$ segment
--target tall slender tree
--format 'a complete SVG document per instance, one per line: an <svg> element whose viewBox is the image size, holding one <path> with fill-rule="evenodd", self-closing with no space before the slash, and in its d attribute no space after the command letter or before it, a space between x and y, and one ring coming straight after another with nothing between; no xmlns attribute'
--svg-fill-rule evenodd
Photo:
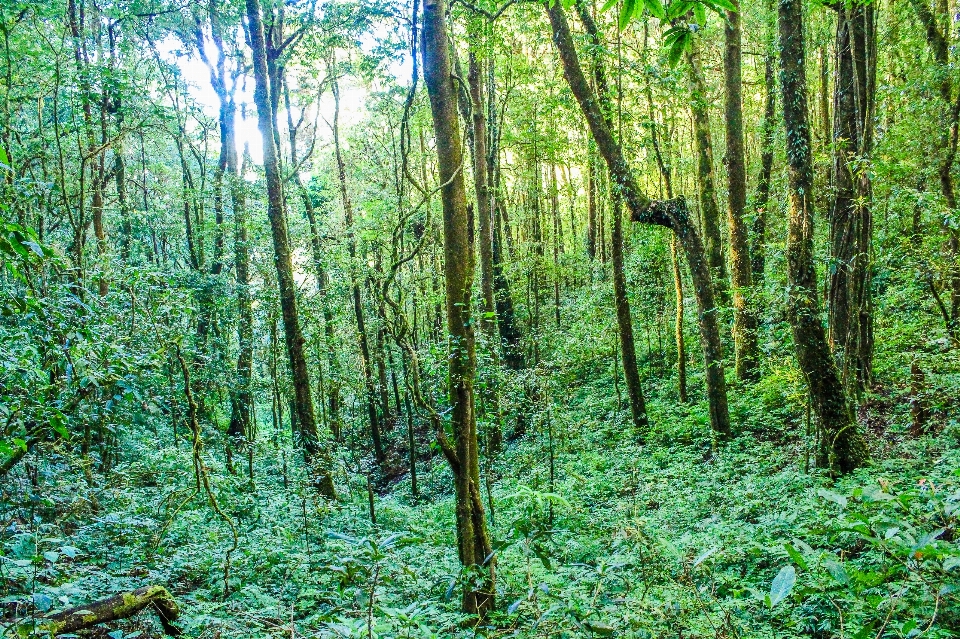
<svg viewBox="0 0 960 639"><path fill-rule="evenodd" d="M729 254L734 321L735 370L738 380L755 380L758 375L758 351L756 314L752 301L752 276L748 232L745 219L746 203L746 169L743 124L741 53L741 28L739 9L727 11L726 17L723 65L724 69L726 142L726 161L728 177L728 208Z"/></svg>
<svg viewBox="0 0 960 639"><path fill-rule="evenodd" d="M729 413L722 358L722 348L718 329L711 274L703 244L690 218L685 202L682 198L654 203L643 194L636 182L631 167L608 125L597 96L588 83L582 69L562 3L548 3L546 8L566 80L585 117L600 154L606 162L612 185L628 207L632 221L665 227L673 231L683 246L690 268L699 309L699 320L706 373L706 383L711 425L717 439L727 438L730 433Z"/></svg>
<svg viewBox="0 0 960 639"><path fill-rule="evenodd" d="M458 549L460 562L465 568L483 575L477 587L471 579L463 592L462 605L464 612L483 616L495 607L494 564L491 557L491 544L480 491L479 456L474 399L474 381L476 373L476 352L472 317L473 241L471 236L463 167L464 162L449 44L445 21L446 7L444 0L425 0L423 8L423 68L433 118L443 209L443 241L446 312L449 351L448 380L454 443L449 443L442 428L437 433L442 449L454 475Z"/></svg>
<svg viewBox="0 0 960 639"><path fill-rule="evenodd" d="M275 113L271 99L262 14L259 0L245 0L255 83L254 99L257 110L258 125L263 143L263 162L267 185L267 209L271 227L285 339L294 391L294 406L305 458L314 475L317 488L326 498L336 497L331 471L332 464L328 449L319 439L314 412L304 345L305 341L300 324L292 262L292 251L288 233L275 131Z"/></svg>

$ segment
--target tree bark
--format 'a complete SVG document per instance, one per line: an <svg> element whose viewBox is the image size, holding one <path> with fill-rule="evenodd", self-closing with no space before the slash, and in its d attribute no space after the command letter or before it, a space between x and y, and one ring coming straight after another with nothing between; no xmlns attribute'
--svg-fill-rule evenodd
<svg viewBox="0 0 960 639"><path fill-rule="evenodd" d="M768 207L774 152L775 124L775 106L776 86L774 57L775 27L770 38L770 43L765 60L765 87L764 114L761 129L761 165L754 198L755 217L752 225L751 262L753 284L760 289L765 279L765 254L767 207Z"/></svg>
<svg viewBox="0 0 960 639"><path fill-rule="evenodd" d="M849 405L839 373L829 348L822 320L814 260L813 201L813 174L810 131L807 113L807 99L804 51L803 12L801 0L780 0L778 15L780 44L781 86L786 134L789 184L789 218L787 248L788 276L788 317L792 330L797 360L806 380L813 409L819 420L823 435L817 458L818 465L836 474L846 473L863 464L868 459L868 452Z"/></svg>
<svg viewBox="0 0 960 639"><path fill-rule="evenodd" d="M180 630L172 624L179 616L180 612L176 603L165 587L153 585L122 593L72 608L49 616L44 619L44 624L52 635L71 634L97 625L131 617L147 607L151 608L157 613L165 633L171 636L179 636Z"/></svg>
<svg viewBox="0 0 960 639"><path fill-rule="evenodd" d="M699 40L695 37L687 52L687 59L689 67L688 77L691 94L691 109L697 158L696 163L699 186L700 219L703 233L703 242L711 272L714 292L720 304L726 306L730 301L727 279L726 265L724 260L720 225L720 213L717 199L713 164L712 141L707 100L707 90L699 59Z"/></svg>
<svg viewBox="0 0 960 639"><path fill-rule="evenodd" d="M477 589L465 588L462 603L464 612L483 616L494 608L494 563L490 561L491 547L480 494L478 445L474 409L474 383L476 358L471 307L471 294L473 271L473 248L469 225L463 169L464 165L445 18L445 0L425 0L423 12L423 58L424 76L430 100L437 146L439 176L442 186L445 290L449 351L448 383L454 444L447 442L442 426L438 431L438 439L454 474L458 547L460 561L463 566L482 571L485 575Z"/></svg>
<svg viewBox="0 0 960 639"><path fill-rule="evenodd" d="M747 226L744 217L746 206L746 173L743 128L740 9L727 12L725 28L725 43L723 60L725 93L726 161L728 176L728 211L729 251L734 319L735 372L738 379L752 381L758 377L759 369L757 333L757 320L753 302L752 277Z"/></svg>
<svg viewBox="0 0 960 639"><path fill-rule="evenodd" d="M675 233L684 249L690 268L699 309L699 317L706 372L706 383L711 425L717 439L729 437L730 427L721 346L717 322L711 274L702 242L690 219L685 202L682 198L653 203L639 189L619 144L615 141L602 113L598 98L587 82L582 70L562 5L557 2L547 6L555 43L563 65L565 77L586 119L599 151L606 162L613 188L626 204L631 214L632 221L669 228Z"/></svg>
<svg viewBox="0 0 960 639"><path fill-rule="evenodd" d="M304 337L299 323L298 310L292 264L292 254L288 233L274 127L275 114L271 103L264 34L259 0L246 0L255 82L254 100L257 109L258 123L263 143L263 157L268 193L268 216L270 220L285 337L292 377L297 419L306 461L314 475L317 488L325 497L336 498L330 467L331 462L327 448L320 443L317 430L304 348Z"/></svg>
<svg viewBox="0 0 960 639"><path fill-rule="evenodd" d="M871 283L872 277L872 187L868 163L872 152L872 127L875 99L876 53L875 6L837 4L836 59L837 69L834 86L833 163L833 195L830 214L830 256L832 265L827 283L828 321L830 344L840 365L841 377L849 393L856 396L869 387L872 377L873 333Z"/></svg>

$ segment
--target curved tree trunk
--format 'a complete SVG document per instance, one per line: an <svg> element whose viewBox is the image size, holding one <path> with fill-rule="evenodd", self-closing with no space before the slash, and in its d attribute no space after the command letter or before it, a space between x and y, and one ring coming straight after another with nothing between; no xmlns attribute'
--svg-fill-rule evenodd
<svg viewBox="0 0 960 639"><path fill-rule="evenodd" d="M634 428L637 433L643 433L649 426L638 366L631 312L628 297L624 261L624 245L621 204L623 195L615 190L612 194L611 221L611 258L613 273L614 299L622 363ZM584 1L580 0L575 6L589 36L594 57L594 79L598 110L608 131L613 131L613 110L609 95L609 88L600 54L602 42L598 28Z"/></svg>
<svg viewBox="0 0 960 639"><path fill-rule="evenodd" d="M631 214L631 221L665 227L673 230L683 247L689 263L699 310L700 327L706 370L706 383L712 429L717 439L729 437L730 425L720 340L710 271L701 239L690 219L685 202L682 198L654 203L641 192L633 177L631 169L605 120L596 95L588 84L581 67L562 5L556 1L547 6L555 41L564 69L565 77L585 117L598 148L607 165L612 185L626 204Z"/></svg>

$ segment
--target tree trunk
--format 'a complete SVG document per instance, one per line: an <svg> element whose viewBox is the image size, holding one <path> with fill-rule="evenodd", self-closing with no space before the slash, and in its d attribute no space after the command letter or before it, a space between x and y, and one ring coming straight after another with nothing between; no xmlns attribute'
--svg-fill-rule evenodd
<svg viewBox="0 0 960 639"><path fill-rule="evenodd" d="M875 99L876 53L875 10L873 5L854 4L848 7L840 3L837 7L836 55L837 69L834 86L833 195L830 216L830 254L832 266L828 280L828 322L830 343L841 368L841 376L849 393L856 396L869 387L872 378L873 336L871 281L872 277L872 187L868 163L872 152L872 127Z"/></svg>
<svg viewBox="0 0 960 639"><path fill-rule="evenodd" d="M484 115L484 99L480 74L480 64L476 53L471 44L468 78L470 94L474 145L473 152L474 185L477 204L476 218L480 244L479 250L481 277L481 310L480 327L492 341L496 333L496 311L494 299L493 274L493 235L492 231L493 217L492 201L489 186L486 119Z"/></svg>
<svg viewBox="0 0 960 639"><path fill-rule="evenodd" d="M627 293L627 286L624 265L622 215L619 197L615 195L615 199L612 206L611 253L613 270L614 298L619 337L621 356L628 396L630 401L633 425L637 434L644 434L649 425L645 405L637 361L631 314Z"/></svg>
<svg viewBox="0 0 960 639"><path fill-rule="evenodd" d="M788 318L791 325L798 362L807 382L813 409L823 430L822 444L817 456L818 464L836 474L846 473L863 464L868 457L868 452L849 405L840 376L828 344L822 321L814 259L813 204L813 171L811 155L811 140L808 119L804 54L803 9L801 0L780 0L778 12L778 24L780 41L781 86L786 133L789 183L789 219L787 249L788 275Z"/></svg>
<svg viewBox="0 0 960 639"><path fill-rule="evenodd" d="M689 82L691 94L691 108L697 159L696 163L699 189L700 218L703 234L703 240L707 258L711 271L714 292L720 304L725 306L730 303L725 260L724 262L720 225L720 213L717 201L713 163L712 141L707 100L707 91L699 60L699 40L695 37L687 52L687 58L689 66Z"/></svg>
<svg viewBox="0 0 960 639"><path fill-rule="evenodd" d="M591 138L588 142L587 163L587 197L588 201L586 243L586 250L588 258L592 261L596 258L597 228L596 175L595 144Z"/></svg>
<svg viewBox="0 0 960 639"><path fill-rule="evenodd" d="M488 134L486 122L483 86L481 75L481 65L470 39L468 80L472 114L474 186L477 204L476 215L480 246L478 253L480 258L481 284L480 326L489 344L492 363L492 378L486 388L486 397L493 420L488 420L489 428L487 439L491 451L499 448L502 437L500 429L500 400L497 382L500 359L498 344L497 312L494 288L493 246L494 242L493 234L495 196L491 184L492 171L488 148Z"/></svg>
<svg viewBox="0 0 960 639"><path fill-rule="evenodd" d="M717 323L711 276L702 242L690 218L683 198L653 203L639 189L619 144L615 141L602 113L597 97L588 84L581 67L561 3L552 3L547 8L553 32L553 38L559 52L567 81L584 114L600 153L606 162L613 186L630 210L632 221L670 228L677 236L685 251L690 267L699 308L700 327L706 370L706 383L712 429L718 439L726 438L730 432L729 415L722 359L722 351Z"/></svg>
<svg viewBox="0 0 960 639"><path fill-rule="evenodd" d="M728 209L729 251L734 317L733 331L735 351L735 371L739 380L755 380L758 376L758 366L757 318L753 304L752 279L748 233L744 216L746 208L746 175L743 127L741 58L741 31L739 10L727 11L727 21L725 25L724 71L726 139L726 162L728 174Z"/></svg>
<svg viewBox="0 0 960 639"><path fill-rule="evenodd" d="M474 380L476 368L476 358L471 309L471 286L473 274L473 252L462 167L461 141L445 20L445 0L425 0L423 14L423 56L424 76L430 100L437 146L439 177L442 185L445 289L449 348L449 394L454 444L447 442L441 426L437 434L453 473L455 482L458 549L461 565L488 570L478 589L465 588L462 602L464 612L483 616L494 608L494 563L488 559L491 549L480 493L478 445L474 409Z"/></svg>
<svg viewBox="0 0 960 639"><path fill-rule="evenodd" d="M503 202L498 200L496 206L494 225L494 239L492 255L496 309L500 339L502 345L504 362L509 369L518 370L525 368L525 360L521 342L522 336L516 321L513 300L508 279L504 269L504 259L503 255L504 235L509 232L504 228L506 218Z"/></svg>
<svg viewBox="0 0 960 639"><path fill-rule="evenodd" d="M250 255L248 243L245 186L236 170L236 158L234 157L232 166L228 163L228 170L234 219L234 256L236 276L236 289L238 309L238 350L236 374L236 386L231 395L231 415L228 434L235 439L242 437L246 439L246 445L250 444L252 429L251 415L253 402L252 389L253 361L253 312L250 291ZM248 157L245 148L243 167L247 167Z"/></svg>
<svg viewBox="0 0 960 639"><path fill-rule="evenodd" d="M259 127L263 143L263 157L268 193L268 209L274 248L274 260L278 278L279 295L292 380L297 418L306 460L314 474L317 487L324 496L335 499L335 491L330 471L331 463L328 450L320 443L315 420L309 377L304 349L304 339L299 322L296 291L282 189L274 127L275 114L271 105L264 34L259 0L246 0L246 9L249 25L254 74L256 83L254 95Z"/></svg>
<svg viewBox="0 0 960 639"><path fill-rule="evenodd" d="M178 636L181 632L172 623L179 617L180 611L174 599L164 587L155 584L85 604L48 616L40 622L49 630L51 635L71 634L98 625L132 617L145 608L150 607L157 613L165 633L171 636Z"/></svg>
<svg viewBox="0 0 960 639"><path fill-rule="evenodd" d="M943 304L948 332L956 343L960 343L960 231L950 223L957 208L957 200L952 172L960 137L960 95L954 97L949 43L930 8L923 0L910 0L924 28L928 45L939 67L940 86L939 91L948 125L943 128L943 135L939 144L942 156L938 173L942 192L948 211L943 225L947 238L946 250L949 263L947 276L950 293L949 304Z"/></svg>
<svg viewBox="0 0 960 639"><path fill-rule="evenodd" d="M767 209L769 198L774 153L776 80L775 75L775 28L771 28L771 32L765 62L765 89L764 114L761 129L761 165L754 198L755 217L752 227L751 259L752 281L759 290L765 279L765 254Z"/></svg>
<svg viewBox="0 0 960 639"><path fill-rule="evenodd" d="M335 62L330 66L333 79L332 86L334 98L334 116L332 125L339 187L344 215L347 236L348 252L351 262L349 269L351 281L351 295L357 327L357 335L364 381L368 418L375 457L378 462L383 461L386 456L381 437L381 425L377 410L377 398L370 350L359 280L356 274L357 247L353 211L346 180L346 169L339 137L339 85L336 75L337 71Z"/></svg>

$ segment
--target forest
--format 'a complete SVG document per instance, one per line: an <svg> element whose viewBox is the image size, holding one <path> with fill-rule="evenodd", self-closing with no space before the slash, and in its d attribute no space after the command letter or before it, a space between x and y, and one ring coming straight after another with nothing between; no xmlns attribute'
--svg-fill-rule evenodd
<svg viewBox="0 0 960 639"><path fill-rule="evenodd" d="M960 3L954 0L0 0L0 639L42 637L123 639L544 637L901 639L960 637Z"/></svg>

